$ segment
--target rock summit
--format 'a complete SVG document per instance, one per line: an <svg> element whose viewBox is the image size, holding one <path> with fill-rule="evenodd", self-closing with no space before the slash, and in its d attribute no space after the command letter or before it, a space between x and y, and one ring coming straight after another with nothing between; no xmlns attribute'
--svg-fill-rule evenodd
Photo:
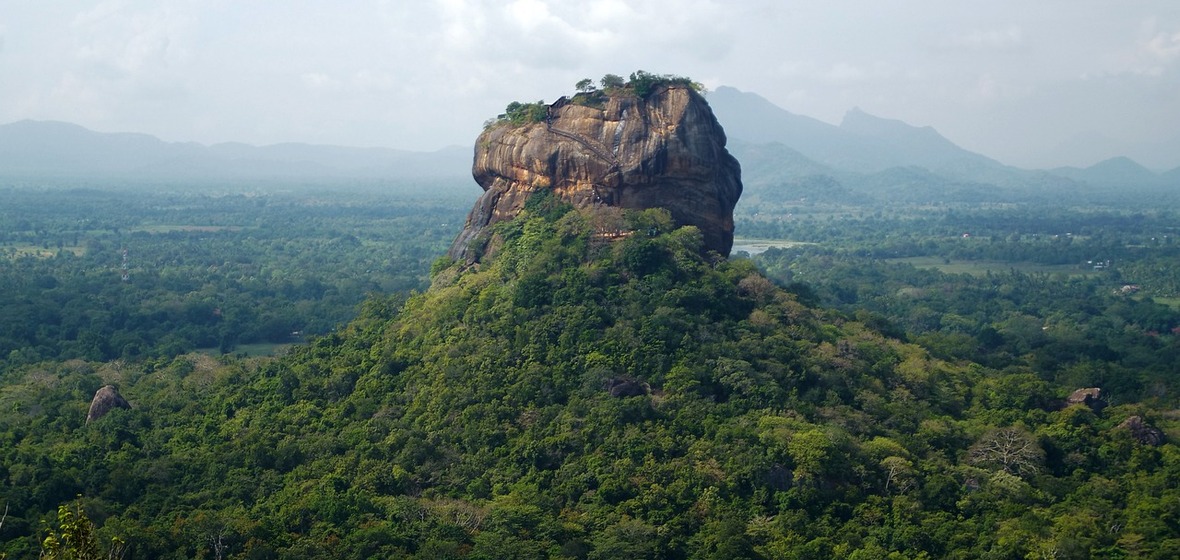
<svg viewBox="0 0 1180 560"><path fill-rule="evenodd" d="M489 240L491 226L518 216L530 196L545 189L578 208L610 207L641 210L653 208L667 208L677 226L694 225L702 232L705 249L727 257L733 244L733 210L742 191L740 164L726 149L726 135L703 96L687 84L662 84L640 94L626 87L563 98L550 105L533 104L534 114L525 122L498 121L491 123L477 139L474 152L473 176L484 192L474 206L448 254L451 258L477 262Z"/></svg>

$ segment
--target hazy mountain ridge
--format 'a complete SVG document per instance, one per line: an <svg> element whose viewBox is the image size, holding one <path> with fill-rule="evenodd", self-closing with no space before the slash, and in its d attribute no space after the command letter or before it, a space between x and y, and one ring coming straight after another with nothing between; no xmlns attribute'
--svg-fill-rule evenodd
<svg viewBox="0 0 1180 560"><path fill-rule="evenodd" d="M891 167L906 165L919 165L937 171L957 172L963 169L971 169L1010 168L993 159L963 149L944 137L931 127L915 127L899 120L878 117L855 108L845 114L839 129L871 141L870 147L891 160Z"/></svg>
<svg viewBox="0 0 1180 560"><path fill-rule="evenodd" d="M1049 171L1054 174L1082 182L1093 184L1117 186L1127 186L1176 183L1175 178L1180 178L1176 170L1162 174L1154 172L1127 157L1119 156L1102 161L1086 168L1068 167L1057 168Z"/></svg>
<svg viewBox="0 0 1180 560"><path fill-rule="evenodd" d="M792 113L755 94L728 87L722 87L709 94L710 103L730 137L753 143L779 142L820 163L848 172L873 173L893 167L916 165L930 168L951 170L963 167L1007 167L993 159L962 149L930 127L914 127L899 120L878 117L857 109L850 109L839 126Z"/></svg>
<svg viewBox="0 0 1180 560"><path fill-rule="evenodd" d="M899 120L878 117L855 108L847 113L839 126L792 113L755 94L721 86L709 96L710 103L731 139L749 177L747 183L753 190L765 185L759 180L791 173L787 171L751 169L748 163L806 168L813 172L818 168L827 168L820 172L854 189L881 194L880 187L900 187L906 183L889 183L891 177L915 177L914 172L898 171L907 168L920 168L928 172L923 189L953 191L966 184L977 195L981 189L1014 194L1050 194L1066 190L1137 187L1152 189L1180 186L1180 169L1158 174L1125 157L1113 158L1084 169L1027 170L1009 166L986 156L961 148L931 127L916 127ZM749 163L742 157L745 153L763 152L766 148L753 149L752 145L776 143L798 155L783 162L768 161L757 156Z"/></svg>
<svg viewBox="0 0 1180 560"><path fill-rule="evenodd" d="M251 179L302 180L402 178L443 178L466 179L471 156L468 148L451 147L432 152L414 152L383 148L361 148L293 143L257 146L240 143L221 143L208 146L192 142L168 142L146 134L96 132L74 124L61 122L24 120L0 126L0 176L66 179L79 178L192 181L211 179Z"/></svg>

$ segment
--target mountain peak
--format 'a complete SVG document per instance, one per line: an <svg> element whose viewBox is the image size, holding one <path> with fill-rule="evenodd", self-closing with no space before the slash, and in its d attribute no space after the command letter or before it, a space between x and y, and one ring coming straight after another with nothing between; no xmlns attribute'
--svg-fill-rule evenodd
<svg viewBox="0 0 1180 560"><path fill-rule="evenodd" d="M839 126L794 114L757 95L726 87L719 87L710 97L710 102L731 138L755 144L778 142L810 159L839 171L874 173L895 167L920 166L952 178L974 178L982 175L1004 179L1012 172L998 162L959 147L941 135L933 127L915 127L900 120L878 117L857 106L847 112Z"/></svg>
<svg viewBox="0 0 1180 560"><path fill-rule="evenodd" d="M1052 173L1075 181L1079 181L1093 186L1142 187L1148 187L1159 186L1171 183L1172 179L1166 174L1158 174L1141 165L1137 162L1125 156L1116 156L1098 162L1086 168L1064 167L1051 170Z"/></svg>
<svg viewBox="0 0 1180 560"><path fill-rule="evenodd" d="M1101 161L1087 168L1087 170L1098 170L1128 172L1136 174L1145 174L1156 175L1155 173L1128 157L1124 156L1116 156Z"/></svg>
<svg viewBox="0 0 1180 560"><path fill-rule="evenodd" d="M48 120L24 119L0 125L0 129L15 130L48 129L81 131L92 132L87 129L79 125L62 121Z"/></svg>
<svg viewBox="0 0 1180 560"><path fill-rule="evenodd" d="M733 210L742 191L740 165L726 149L726 136L703 97L690 87L673 83L656 87L643 97L627 90L577 94L573 99L562 98L552 104L510 105L504 119L486 129L476 141L473 176L485 192L476 203L448 255L474 264L488 248L492 226L518 216L531 196L543 190L576 207L593 210L666 208L677 225L695 225L703 235L705 249L728 256L733 240Z"/></svg>
<svg viewBox="0 0 1180 560"><path fill-rule="evenodd" d="M846 112L844 116L842 121L841 126L851 118L853 119L862 118L868 117L877 118L870 114L865 111L858 106L854 106Z"/></svg>
<svg viewBox="0 0 1180 560"><path fill-rule="evenodd" d="M936 140L946 144L953 145L950 141L941 136L936 130L929 126L919 127L911 125L901 120L875 116L855 106L845 113L839 128L858 134L862 134L870 136L889 137L900 135L907 135L924 138L928 140Z"/></svg>

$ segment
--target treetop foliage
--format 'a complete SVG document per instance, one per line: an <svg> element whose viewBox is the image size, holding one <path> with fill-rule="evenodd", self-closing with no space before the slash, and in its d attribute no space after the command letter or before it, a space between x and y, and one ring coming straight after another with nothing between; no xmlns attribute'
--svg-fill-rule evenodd
<svg viewBox="0 0 1180 560"><path fill-rule="evenodd" d="M606 74L599 82L601 89L596 88L590 77L579 80L575 85L576 93L570 101L578 104L597 106L604 102L607 95L632 95L645 98L658 88L664 86L679 86L688 87L698 92L705 92L703 84L686 77L669 74L654 74L638 69L627 80L615 74ZM548 115L548 105L542 99L532 103L525 103L514 101L508 104L504 112L486 123L485 127L506 123L515 126L545 121Z"/></svg>
<svg viewBox="0 0 1180 560"><path fill-rule="evenodd" d="M512 102L507 105L505 112L496 118L500 121L505 121L515 126L536 122L544 122L548 114L548 106L543 100L538 100L537 102L529 103Z"/></svg>

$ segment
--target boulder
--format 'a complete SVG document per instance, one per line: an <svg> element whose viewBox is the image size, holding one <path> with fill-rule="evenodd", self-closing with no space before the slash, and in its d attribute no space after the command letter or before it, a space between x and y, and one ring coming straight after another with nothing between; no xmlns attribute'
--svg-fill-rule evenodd
<svg viewBox="0 0 1180 560"><path fill-rule="evenodd" d="M1165 437L1162 431L1148 424L1142 417L1135 415L1128 418L1119 424L1118 428L1128 430L1134 439L1144 445L1158 446L1164 443Z"/></svg>
<svg viewBox="0 0 1180 560"><path fill-rule="evenodd" d="M104 416L112 410L116 408L131 409L130 405L118 392L117 388L112 385L106 385L99 389L93 397L86 420L87 423L97 420Z"/></svg>
<svg viewBox="0 0 1180 560"><path fill-rule="evenodd" d="M489 227L518 216L530 195L545 189L578 208L667 209L678 226L691 225L700 228L706 249L728 257L733 241L733 210L742 191L739 163L726 149L726 135L703 97L687 85L661 85L645 97L628 90L602 95L591 102L570 102L564 98L549 106L546 120L516 125L502 121L490 125L476 140L472 175L483 191L447 255L453 259L476 263L486 247Z"/></svg>
<svg viewBox="0 0 1180 560"><path fill-rule="evenodd" d="M642 396L650 393L650 386L646 383L637 381L632 379L618 378L611 378L605 384L605 389L612 397L621 398L635 396Z"/></svg>
<svg viewBox="0 0 1180 560"><path fill-rule="evenodd" d="M1089 407L1096 412L1102 409L1107 405L1106 401L1101 399L1101 388L1079 388L1069 395L1066 400L1066 406L1076 405L1080 404Z"/></svg>

